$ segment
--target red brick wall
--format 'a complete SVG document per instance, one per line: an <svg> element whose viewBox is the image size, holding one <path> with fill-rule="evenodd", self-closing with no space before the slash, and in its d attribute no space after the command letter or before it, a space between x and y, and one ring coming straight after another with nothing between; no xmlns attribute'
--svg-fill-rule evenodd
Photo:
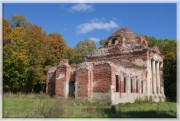
<svg viewBox="0 0 180 121"><path fill-rule="evenodd" d="M77 70L76 73L76 80L78 84L77 88L76 86L77 90L77 96L80 97L88 97L88 91L89 85L88 70L85 68L81 68Z"/></svg>
<svg viewBox="0 0 180 121"><path fill-rule="evenodd" d="M70 78L69 82L75 82L76 71L75 73L75 71L70 73Z"/></svg>
<svg viewBox="0 0 180 121"><path fill-rule="evenodd" d="M102 93L107 92L110 90L111 80L111 66L109 64L105 63L105 64L94 65L93 68L93 84L94 84L93 88L93 92L104 92Z"/></svg>
<svg viewBox="0 0 180 121"><path fill-rule="evenodd" d="M124 82L120 81L120 93L124 93Z"/></svg>
<svg viewBox="0 0 180 121"><path fill-rule="evenodd" d="M112 92L116 92L116 76L115 71L116 71L114 66L112 64L111 69L111 84L109 84L114 86L114 87L112 91Z"/></svg>
<svg viewBox="0 0 180 121"><path fill-rule="evenodd" d="M60 67L58 67L56 71L56 78L58 78L60 74L64 74L64 77L60 79L57 79L56 82L55 88L56 96L60 96L64 97L64 84L66 77L65 79L66 75L65 77L66 73L65 74L66 70L66 67L64 66Z"/></svg>

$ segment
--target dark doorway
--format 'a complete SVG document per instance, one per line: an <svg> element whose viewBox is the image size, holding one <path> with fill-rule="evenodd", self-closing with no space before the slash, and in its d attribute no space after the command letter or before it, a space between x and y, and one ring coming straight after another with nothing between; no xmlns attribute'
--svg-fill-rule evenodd
<svg viewBox="0 0 180 121"><path fill-rule="evenodd" d="M69 97L75 97L75 82L70 82L69 85Z"/></svg>

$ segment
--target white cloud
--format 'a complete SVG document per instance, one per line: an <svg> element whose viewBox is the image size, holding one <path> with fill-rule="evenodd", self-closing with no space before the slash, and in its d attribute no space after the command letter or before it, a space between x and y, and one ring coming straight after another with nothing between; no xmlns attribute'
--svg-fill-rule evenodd
<svg viewBox="0 0 180 121"><path fill-rule="evenodd" d="M70 10L72 11L81 12L89 12L94 10L92 5L81 3L79 4L78 4L71 6Z"/></svg>
<svg viewBox="0 0 180 121"><path fill-rule="evenodd" d="M80 34L84 34L92 31L96 29L101 30L110 30L110 29L118 27L118 24L115 22L111 20L110 22L95 21L94 22L92 21L93 22L89 22L82 24L78 25L77 28L77 33Z"/></svg>
<svg viewBox="0 0 180 121"><path fill-rule="evenodd" d="M90 22L97 22L104 21L106 19L104 18L94 18L87 21Z"/></svg>
<svg viewBox="0 0 180 121"><path fill-rule="evenodd" d="M99 42L101 40L98 38L92 37L88 39L91 40L92 40L96 42Z"/></svg>

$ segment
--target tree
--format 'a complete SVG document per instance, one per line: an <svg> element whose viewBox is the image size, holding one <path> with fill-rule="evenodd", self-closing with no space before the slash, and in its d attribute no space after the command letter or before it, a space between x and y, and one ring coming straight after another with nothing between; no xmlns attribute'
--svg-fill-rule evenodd
<svg viewBox="0 0 180 121"><path fill-rule="evenodd" d="M11 64L11 61L12 49L10 45L11 41L11 35L12 29L9 23L9 21L4 19L3 22L3 89L4 91L8 91L10 90L10 86L9 82L11 81L10 78L11 78L10 76L11 70L10 72L9 68Z"/></svg>
<svg viewBox="0 0 180 121"><path fill-rule="evenodd" d="M75 48L80 55L78 59L79 62L82 62L86 60L86 56L96 50L96 45L94 41L92 40L81 40L83 41L79 41L75 47Z"/></svg>
<svg viewBox="0 0 180 121"><path fill-rule="evenodd" d="M78 57L81 55L77 52L77 50L67 47L66 52L66 57L69 61L69 63L72 67L81 62L78 61Z"/></svg>
<svg viewBox="0 0 180 121"><path fill-rule="evenodd" d="M12 29L10 25L8 20L4 19L3 20L3 43L4 43L9 40L11 40L11 33Z"/></svg>
<svg viewBox="0 0 180 121"><path fill-rule="evenodd" d="M78 52L74 49L69 48L66 44L65 41L60 34L56 33L52 33L48 35L47 33L43 31L42 27L35 25L33 25L27 21L25 17L20 15L13 15L11 19L11 27L8 20L3 20L3 77L3 90L13 92L36 92L45 91L46 77L47 72L49 68L53 66L57 66L60 60L67 58L72 66L79 62L76 60L76 56L78 56Z"/></svg>
<svg viewBox="0 0 180 121"><path fill-rule="evenodd" d="M153 46L158 45L158 41L155 37L151 37L145 36L145 37L148 41L148 46L151 47L155 47Z"/></svg>
<svg viewBox="0 0 180 121"><path fill-rule="evenodd" d="M4 22L4 29L3 48L3 72L4 70L3 76L4 86L6 87L5 90L9 89L10 92L18 91L20 92L22 91L22 87L25 83L26 79L26 67L28 66L27 49L27 44L24 38L26 38L23 36L25 31L23 27L17 27L13 30L11 30L9 23L6 19Z"/></svg>
<svg viewBox="0 0 180 121"><path fill-rule="evenodd" d="M101 46L99 47L104 47L105 44L107 40L105 39L101 40L100 39L100 44Z"/></svg>
<svg viewBox="0 0 180 121"><path fill-rule="evenodd" d="M46 75L45 64L48 50L46 48L46 43L48 38L46 33L44 32L40 26L34 25L29 27L26 30L25 37L26 35L26 40L28 43L28 52L27 52L29 63L29 67L27 68L28 72L28 82L27 84L28 86L26 91L29 92L38 92L44 90L45 86Z"/></svg>
<svg viewBox="0 0 180 121"><path fill-rule="evenodd" d="M177 82L176 77L177 77L176 73L177 57L176 52L177 54L176 45L177 47L177 42L173 40L165 39L161 39L159 40L158 41L158 45L165 58L164 59L164 66L163 70L164 74L165 93L168 98L172 100L175 100L177 95L176 91L177 87Z"/></svg>
<svg viewBox="0 0 180 121"><path fill-rule="evenodd" d="M31 24L24 16L16 14L15 16L14 14L10 20L11 25L13 29L16 27L21 27L26 28L30 26Z"/></svg>
<svg viewBox="0 0 180 121"><path fill-rule="evenodd" d="M52 57L50 58L52 62L50 62L54 64L52 65L57 65L60 61L61 60L65 58L66 56L66 46L67 46L64 40L60 34L56 33L52 33L48 35L49 37L49 46L50 44L49 49L49 55Z"/></svg>

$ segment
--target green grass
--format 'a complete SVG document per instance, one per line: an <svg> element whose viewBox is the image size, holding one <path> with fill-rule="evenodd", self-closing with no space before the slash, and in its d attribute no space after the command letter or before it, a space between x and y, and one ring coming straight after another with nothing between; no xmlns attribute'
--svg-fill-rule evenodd
<svg viewBox="0 0 180 121"><path fill-rule="evenodd" d="M175 102L162 102L158 103L148 102L138 102L131 104L129 103L112 106L105 102L98 101L88 102L79 100L71 99L55 98L51 98L47 95L43 94L39 95L32 94L24 95L10 94L12 95L4 94L3 103L3 117L6 118L25 118L29 117L34 118L60 118L58 117L67 118L80 118L78 117L85 118L176 118L176 111L177 111Z"/></svg>

